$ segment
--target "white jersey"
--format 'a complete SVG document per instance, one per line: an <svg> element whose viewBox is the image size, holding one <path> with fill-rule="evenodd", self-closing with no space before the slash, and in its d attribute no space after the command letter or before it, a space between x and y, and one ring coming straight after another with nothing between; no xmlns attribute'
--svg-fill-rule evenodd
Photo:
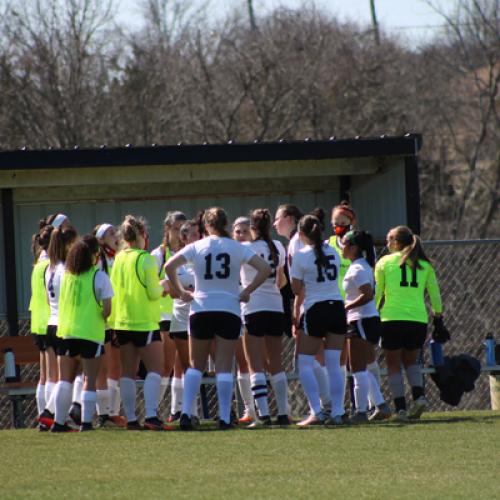
<svg viewBox="0 0 500 500"><path fill-rule="evenodd" d="M226 237L210 236L188 245L179 252L188 262L193 264L195 276L195 288L194 299L191 303L191 309L190 314L207 311L216 311L229 312L240 316L239 289L240 269L243 264L249 262L255 254L249 248L236 241Z"/></svg>
<svg viewBox="0 0 500 500"><path fill-rule="evenodd" d="M248 247L255 253L263 258L272 267L272 273L261 286L256 289L251 295L248 303L242 303L242 314L250 314L261 311L268 311L283 312L283 301L278 284L279 276L278 270L284 266L286 257L284 248L280 241L274 240L273 241L278 252L278 262L277 266L273 263L268 245L264 240L257 240L253 242L244 242L243 245ZM252 282L257 272L252 266L246 264L241 267L241 279L242 287L245 288Z"/></svg>
<svg viewBox="0 0 500 500"><path fill-rule="evenodd" d="M173 307L172 318L170 328L170 332L181 332L188 331L188 327L191 302L186 302L178 298L173 300ZM194 290L195 284L195 277L192 265L187 264L177 268L177 276L183 288L187 290L189 289Z"/></svg>
<svg viewBox="0 0 500 500"><path fill-rule="evenodd" d="M374 291L375 286L374 275L372 268L364 258L359 258L351 263L344 277L343 286L345 293L345 298L346 302L350 302L356 299L360 294L359 287L369 283ZM379 314L375 305L375 300L373 299L366 304L347 311L347 317L348 323L359 319L378 316Z"/></svg>
<svg viewBox="0 0 500 500"><path fill-rule="evenodd" d="M297 231L291 239L290 239L287 252L288 258L288 264L290 268L293 261L293 256L303 248L305 247L305 244L301 241L299 236L299 232Z"/></svg>
<svg viewBox="0 0 500 500"><path fill-rule="evenodd" d="M65 270L65 264L62 262L58 262L55 267L47 266L45 273L45 283L46 291L50 308L50 313L48 325L58 326L59 297L62 277Z"/></svg>
<svg viewBox="0 0 500 500"><path fill-rule="evenodd" d="M105 256L106 264L106 269L105 267L102 258L103 257L99 258L97 265L99 269L109 275L110 275L112 266L113 266L114 261L114 257L111 257Z"/></svg>
<svg viewBox="0 0 500 500"><path fill-rule="evenodd" d="M327 262L326 266L318 265L315 251L313 246L307 245L294 255L290 273L291 278L300 280L304 283L305 291L304 308L306 312L314 303L330 300L342 300L337 279L340 266L340 258L336 250L328 245L323 244L323 249Z"/></svg>

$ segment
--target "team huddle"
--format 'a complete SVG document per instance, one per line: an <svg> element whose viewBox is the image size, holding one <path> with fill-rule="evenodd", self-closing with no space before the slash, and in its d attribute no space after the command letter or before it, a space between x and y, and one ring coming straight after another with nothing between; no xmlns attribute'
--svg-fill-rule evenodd
<svg viewBox="0 0 500 500"><path fill-rule="evenodd" d="M387 254L377 261L372 235L357 229L356 213L346 201L332 209L331 220L334 235L328 240L323 239L325 211L317 209L305 216L295 205L281 205L273 218L269 209L257 209L233 222L231 232L226 212L217 206L205 210L192 220L180 211L166 213L163 242L149 253L148 227L144 218L127 215L119 227L102 222L91 233L80 237L65 214L52 215L40 221L38 233L33 236L34 267L32 272L31 331L40 352L40 379L36 390L39 430L57 432L85 431L100 427L123 427L129 430L167 430L177 420L182 431L199 427L198 396L203 375L213 362L218 403L218 428L225 431L238 424L251 428L291 425L288 396L288 380L283 364L282 342L284 333L295 339L295 365L311 411L297 426L354 424L392 418L402 421L419 418L427 405L418 358L427 336L426 291L434 314L434 339L447 335L441 316L442 305L435 273L417 236L405 225L390 229L387 236ZM384 352L394 409L381 392L377 348L380 344ZM347 366L352 374L355 411L349 416L345 409ZM141 423L135 411L138 371L143 382L145 418ZM245 411L239 420L232 411L236 376ZM171 410L165 423L157 412L170 384ZM268 379L277 405L276 420L270 417ZM403 370L411 387L412 403L407 409ZM287 248L270 234L273 229L288 242Z"/></svg>

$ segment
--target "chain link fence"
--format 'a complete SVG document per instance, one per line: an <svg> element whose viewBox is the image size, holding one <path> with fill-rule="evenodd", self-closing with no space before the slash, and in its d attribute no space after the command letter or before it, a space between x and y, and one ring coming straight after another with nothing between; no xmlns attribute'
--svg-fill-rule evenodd
<svg viewBox="0 0 500 500"><path fill-rule="evenodd" d="M500 306L500 296L498 289L500 270L500 240L470 240L466 241L433 241L425 242L426 252L435 266L441 290L445 312L445 322L453 338L444 347L444 353L449 356L466 353L476 357L483 363L484 359L483 341L487 333L492 333L499 340L498 321ZM465 394L456 410L486 409L490 408L489 382L487 375L483 374L477 379L475 390ZM307 402L298 380L292 379L289 383L289 396L291 415L302 416L307 412ZM444 411L454 409L439 400L439 392L430 378L426 376L426 394L430 402L430 411ZM293 372L294 358L294 341L289 338L283 338L283 357L285 369L288 373ZM11 428L11 406L8 398L0 395L0 428ZM27 426L34 426L37 413L34 397L29 396L24 402L24 417ZM209 417L215 417L217 410L216 388L212 385L206 385L206 405ZM36 382L38 378L38 367L27 367L22 370L22 380ZM170 388L160 406L160 414L166 418L170 412ZM138 389L138 415L143 416L143 406L142 389ZM21 335L29 335L29 321L20 321ZM276 414L276 407L273 393L270 387L270 407L272 414ZM0 336L8 334L6 321L0 321ZM390 395L385 377L383 377L383 391L388 399ZM429 351L426 347L423 353L424 365L429 364ZM379 361L382 368L386 367L381 350ZM0 370L0 380L4 381L3 366ZM350 395L346 394L346 406Z"/></svg>

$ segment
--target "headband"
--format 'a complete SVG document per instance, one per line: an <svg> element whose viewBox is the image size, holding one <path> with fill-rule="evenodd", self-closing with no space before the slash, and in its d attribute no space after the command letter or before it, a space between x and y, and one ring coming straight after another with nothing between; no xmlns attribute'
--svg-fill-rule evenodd
<svg viewBox="0 0 500 500"><path fill-rule="evenodd" d="M334 209L334 213L338 213L342 215L344 215L349 218L352 223L356 218L354 213L350 208L343 206L341 206Z"/></svg>
<svg viewBox="0 0 500 500"><path fill-rule="evenodd" d="M110 224L106 223L100 225L96 232L96 237L101 239L109 228L114 227Z"/></svg>
<svg viewBox="0 0 500 500"><path fill-rule="evenodd" d="M68 218L66 215L62 214L57 214L51 224L56 229L60 227Z"/></svg>

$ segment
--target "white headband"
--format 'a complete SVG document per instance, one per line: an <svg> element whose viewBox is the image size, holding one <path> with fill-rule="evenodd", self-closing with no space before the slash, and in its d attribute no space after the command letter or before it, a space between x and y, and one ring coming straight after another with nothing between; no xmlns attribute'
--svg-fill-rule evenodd
<svg viewBox="0 0 500 500"><path fill-rule="evenodd" d="M105 224L101 224L96 232L96 237L101 239L109 228L114 227L110 224L106 223Z"/></svg>
<svg viewBox="0 0 500 500"><path fill-rule="evenodd" d="M66 215L62 214L57 214L53 221L51 225L55 228L59 228L64 222L64 221L68 219L68 218Z"/></svg>

